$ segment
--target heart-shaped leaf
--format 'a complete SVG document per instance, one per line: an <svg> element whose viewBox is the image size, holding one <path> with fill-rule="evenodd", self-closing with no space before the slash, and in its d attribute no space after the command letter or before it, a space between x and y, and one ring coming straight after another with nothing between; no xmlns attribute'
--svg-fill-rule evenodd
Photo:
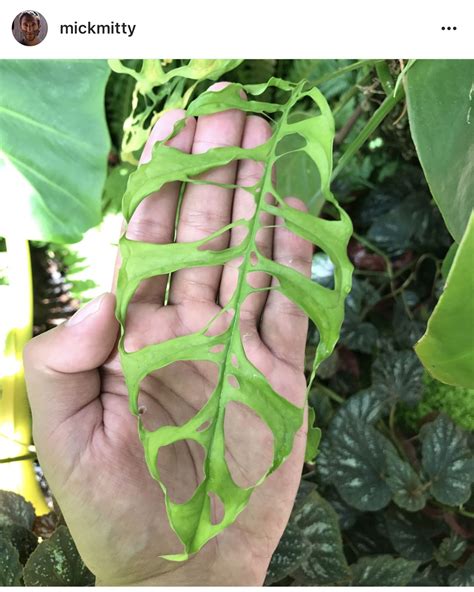
<svg viewBox="0 0 474 592"><path fill-rule="evenodd" d="M342 541L337 514L328 502L317 493L313 492L308 497L305 503L294 516L294 522L309 542L311 554L301 562L301 570L306 576L305 581L310 585L319 586L341 584L349 581L350 572L343 552Z"/></svg>
<svg viewBox="0 0 474 592"><path fill-rule="evenodd" d="M386 480L393 494L393 501L400 507L412 512L416 512L420 510L425 506L427 498L427 492L416 472L409 463L401 459L396 452L394 455L391 450L387 455L387 475Z"/></svg>
<svg viewBox="0 0 474 592"><path fill-rule="evenodd" d="M26 586L93 586L96 578L84 564L67 527L61 525L48 540L41 543L30 556L24 568L24 578Z"/></svg>
<svg viewBox="0 0 474 592"><path fill-rule="evenodd" d="M474 460L472 452L469 448L467 434L453 423L447 416L441 413L435 421L424 425L419 433L422 440L422 466L431 481L430 492L439 502L453 506L465 503L471 497L471 485L474 480Z"/></svg>

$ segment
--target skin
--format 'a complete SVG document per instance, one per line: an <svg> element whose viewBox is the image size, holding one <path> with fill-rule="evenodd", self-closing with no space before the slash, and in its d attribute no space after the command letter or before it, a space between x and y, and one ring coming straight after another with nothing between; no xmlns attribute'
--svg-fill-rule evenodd
<svg viewBox="0 0 474 592"><path fill-rule="evenodd" d="M40 31L40 23L39 19L33 17L28 15L22 17L20 24L20 28L22 32L25 43L30 46L38 43L38 38Z"/></svg>
<svg viewBox="0 0 474 592"><path fill-rule="evenodd" d="M136 418L131 415L116 349L118 325L114 315L114 293L106 293L82 309L68 322L31 340L24 351L25 369L32 414L34 438L41 465L85 563L97 577L97 585L262 585L270 559L287 524L300 480L306 441L306 421L296 436L291 456L251 494L250 503L235 522L184 563L163 561L159 556L183 550L168 524L161 489L148 473L137 433ZM227 301L236 286L238 260L222 267L197 268L177 271L172 278L169 305L163 306L166 278L156 277L142 283L130 306L126 326L126 350L131 350L201 329ZM308 322L301 310L277 291L255 293L244 302L240 320L246 355L278 392L300 406L305 404L304 353ZM178 425L190 418L210 395L217 373L212 364L183 362L145 378L140 396L145 426ZM230 190L214 186L192 185L185 192L176 240L192 242L253 211L251 196L242 189ZM266 120L233 109L222 113L186 119L186 127L169 143L180 150L194 153L225 145L255 146L266 141L272 132ZM272 459L272 434L250 409L236 405L225 417L226 457L232 476L239 485L254 484L265 471ZM141 203L127 229L128 238L157 243L171 242L179 186L170 184ZM162 475L174 502L188 499L202 476L202 456L196 448L181 444L165 448L159 462ZM259 250L309 276L313 245L285 230L279 220L266 219L270 226L258 235ZM244 161L205 173L208 180L252 185L263 171L260 164ZM152 144L168 135L176 121L186 116L179 110L166 113L154 127L142 156L142 163L150 159ZM239 228L215 240L213 248L220 249L242 239ZM261 272L253 274L253 286L268 286L271 278ZM231 319L222 318L210 331L218 334ZM297 199L287 198L292 207L305 208ZM214 502L214 518L219 519L219 502Z"/></svg>

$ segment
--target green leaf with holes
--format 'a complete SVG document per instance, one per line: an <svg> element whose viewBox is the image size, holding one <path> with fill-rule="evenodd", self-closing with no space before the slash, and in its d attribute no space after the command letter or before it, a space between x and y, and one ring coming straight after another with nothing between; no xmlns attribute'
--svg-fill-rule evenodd
<svg viewBox="0 0 474 592"><path fill-rule="evenodd" d="M331 112L323 96L316 88L305 89L305 81L295 84L273 78L265 84L253 85L232 84L217 92L205 92L189 105L188 115L197 116L233 109L259 114L272 113L277 120L271 138L265 143L254 148L229 147L215 148L200 154L186 154L165 144L182 128L185 122L178 122L169 137L155 144L151 161L141 166L130 177L123 203L123 213L128 223L139 204L148 196L170 182L199 183L198 177L207 171L241 159L250 159L263 163L262 177L254 186L244 188L254 196L256 207L251 218L235 221L206 238L192 243L148 244L129 240L124 236L120 239L121 265L118 281L116 314L121 326L119 349L121 362L129 393L131 411L137 416L140 436L149 470L163 490L170 523L183 545L183 553L165 557L172 560L184 560L234 521L247 504L255 487L241 488L233 481L225 459L224 418L226 407L231 401L249 406L271 430L274 437L273 462L256 486L281 465L291 452L295 435L302 425L304 408L297 407L273 389L266 378L246 357L239 326L240 308L246 297L256 291L245 278L250 271L266 272L278 281L277 290L300 307L318 327L320 337L308 386L308 390L319 364L331 354L337 341L344 314L344 300L350 289L352 267L345 252L351 232L351 221L330 192L334 123ZM227 329L219 335L209 336L207 331L212 321L200 331L146 347L136 352L126 352L124 348L125 322L129 303L141 281L157 275L166 275L185 268L220 265L242 256L236 290L218 316L232 310L235 314ZM180 360L212 361L220 367L217 385L204 407L190 420L179 427L165 426L153 432L145 429L137 411L140 381L150 373ZM339 219L326 220L296 209L286 203L272 183L272 170L278 158L277 148L284 139L297 133L305 141L302 149L318 168L324 196L338 212ZM263 212L281 217L284 225L293 233L313 243L330 256L334 266L335 286L331 289L319 285L295 270L267 258L260 253L255 242ZM160 448L187 439L194 440L205 449L204 479L187 503L176 504L171 500L157 467L157 456ZM237 226L245 226L249 232L240 244L217 251L204 248L207 242ZM302 121L290 122L289 117L295 104L302 98L313 102L318 111L316 115ZM224 517L218 525L211 522L209 494L217 494L224 507ZM257 100L268 88L277 88L289 95L286 103L270 103ZM265 197L273 193L275 205L268 203ZM228 380L230 375L236 379L237 387ZM247 94L248 100L241 99L241 89ZM198 430L205 422L209 422L204 430ZM231 364L234 355L238 366Z"/></svg>
<svg viewBox="0 0 474 592"><path fill-rule="evenodd" d="M311 553L301 561L301 569L305 576L305 582L310 585L320 586L335 585L342 585L350 580L350 571L343 552L342 539L340 531L338 515L329 503L316 492L312 492L305 501L302 507L295 513L293 521L298 527L309 542Z"/></svg>
<svg viewBox="0 0 474 592"><path fill-rule="evenodd" d="M0 535L0 586L20 586L23 569L19 559L19 554L17 550L10 541Z"/></svg>
<svg viewBox="0 0 474 592"><path fill-rule="evenodd" d="M429 320L426 333L416 345L414 349L424 365L433 377L442 382L457 386L469 388L474 388L474 340L472 334L472 327L474 327L474 274L473 270L474 254L474 214L473 212L461 242L455 254L447 279L444 290Z"/></svg>
<svg viewBox="0 0 474 592"><path fill-rule="evenodd" d="M93 586L95 582L95 577L84 564L79 554L69 531L66 526L60 525L50 538L41 543L30 556L24 568L24 578L26 586Z"/></svg>
<svg viewBox="0 0 474 592"><path fill-rule="evenodd" d="M107 172L107 158L110 144L104 109L104 92L109 70L106 62L99 60L1 60L0 65L0 176L6 199L0 200L0 235L7 235L14 229L15 233L29 239L59 242L75 242L81 239L83 232L98 224L101 218L101 195Z"/></svg>
<svg viewBox="0 0 474 592"><path fill-rule="evenodd" d="M382 555L378 556L363 557L355 564L351 566L353 577L352 586L407 586L420 564L420 561L411 561L406 559L393 557L390 555Z"/></svg>
<svg viewBox="0 0 474 592"><path fill-rule="evenodd" d="M446 415L441 414L435 421L424 425L419 433L422 441L422 466L431 481L430 493L441 503L454 506L464 504L471 497L471 487L474 480L474 459L472 451L468 444L468 434L451 421Z"/></svg>
<svg viewBox="0 0 474 592"><path fill-rule="evenodd" d="M474 206L474 169L472 165L474 155L474 60L417 60L406 75L406 92L411 134L422 166L433 196L454 239L460 241Z"/></svg>

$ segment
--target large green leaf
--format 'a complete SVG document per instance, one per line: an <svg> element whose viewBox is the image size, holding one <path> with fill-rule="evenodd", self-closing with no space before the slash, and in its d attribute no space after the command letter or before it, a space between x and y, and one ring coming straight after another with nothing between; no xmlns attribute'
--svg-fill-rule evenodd
<svg viewBox="0 0 474 592"><path fill-rule="evenodd" d="M455 240L460 241L474 206L474 89L474 60L417 60L406 76L406 92L411 133L430 188L448 228Z"/></svg>
<svg viewBox="0 0 474 592"><path fill-rule="evenodd" d="M196 116L234 108L249 112L280 114L272 135L266 143L251 149L236 147L217 148L201 154L186 154L166 145L165 140L155 145L152 160L131 175L123 204L124 216L128 222L139 204L150 194L169 182L198 183L197 175L239 159L251 159L264 163L262 178L253 186L244 188L254 196L256 208L252 218L235 221L207 238L192 243L148 244L121 238L120 245L122 264L118 278L117 317L121 324L120 359L129 391L131 410L138 418L140 436L150 472L165 493L166 507L171 524L184 546L183 553L166 557L175 560L184 560L233 522L246 505L254 488L241 488L233 481L225 460L224 419L226 406L233 400L249 406L272 430L274 438L274 461L257 485L278 468L291 452L295 434L302 424L304 409L294 405L275 391L264 376L246 357L239 326L240 309L243 302L255 289L246 280L247 273L255 271L265 272L279 280L278 290L302 309L318 327L320 339L316 352L310 383L320 362L329 356L336 344L344 313L344 299L349 291L352 267L347 257L346 248L351 232L351 222L329 191L332 165L333 118L325 99L317 89L304 90L305 82L296 85L272 78L268 83L260 85L230 85L218 92L205 92L188 107L188 114ZM169 274L183 268L220 265L242 256L236 291L222 311L235 310L233 319L226 331L216 336L207 335L208 326L198 332L147 347L135 352L126 352L124 348L125 323L129 302L141 281L150 277ZM151 372L180 360L209 360L219 365L219 376L216 388L205 405L190 421L179 427L164 427L154 431L145 430L137 408L140 381ZM318 168L324 195L338 211L340 220L324 220L289 206L272 184L272 170L277 159L276 149L283 139L298 133L305 142L303 149ZM333 290L323 287L294 270L263 256L256 245L256 236L261 224L261 212L279 216L290 231L310 241L329 254L334 265L335 284ZM171 500L159 473L156 460L161 447L186 439L197 441L206 450L205 477L187 503L177 504ZM238 225L246 226L249 232L241 244L218 251L205 249L206 242ZM320 112L306 120L289 123L288 118L294 105L302 98L313 102ZM290 94L286 104L268 103L251 99L263 93L268 87L276 87ZM218 525L210 523L210 493L218 495L224 506L224 517ZM277 205L270 205L264 197L269 193L273 193ZM230 375L236 378L238 387L233 387L226 378ZM239 92L242 88L250 98L244 101ZM174 128L174 134L182 127L183 121ZM234 355L237 360L238 367L231 363ZM206 422L207 429L198 430ZM216 346L224 347L216 353Z"/></svg>
<svg viewBox="0 0 474 592"><path fill-rule="evenodd" d="M416 352L427 369L437 380L453 385L474 388L474 340L473 336L474 318L474 212L471 217L463 238L455 255L446 283L444 291L428 322L427 331L415 347Z"/></svg>
<svg viewBox="0 0 474 592"><path fill-rule="evenodd" d="M0 65L0 173L3 193L0 203L0 236L13 231L29 239L62 242L74 242L80 240L82 233L100 222L102 188L105 182L109 141L104 108L104 91L109 72L106 62L99 60L37 60L1 60Z"/></svg>

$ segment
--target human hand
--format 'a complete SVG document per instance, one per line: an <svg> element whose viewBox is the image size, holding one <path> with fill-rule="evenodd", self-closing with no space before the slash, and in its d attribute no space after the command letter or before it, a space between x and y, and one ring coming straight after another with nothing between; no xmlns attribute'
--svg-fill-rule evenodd
<svg viewBox="0 0 474 592"><path fill-rule="evenodd" d="M162 490L148 472L137 430L137 419L129 413L127 393L116 348L118 325L114 315L115 296L107 293L89 304L66 323L33 339L25 349L25 370L33 419L33 432L40 462L84 562L97 577L97 585L262 585L273 552L286 526L300 480L306 441L306 421L297 435L291 457L253 492L248 506L230 526L184 563L168 562L158 556L182 552L181 545L168 523ZM129 307L125 345L129 351L202 329L226 303L235 289L238 261L223 266L181 270L172 275L168 304L164 306L167 277L156 277L142 283ZM243 306L240 320L246 356L265 375L275 390L301 407L305 400L304 353L308 322L301 310L276 290L252 293ZM217 373L211 362L182 362L153 373L143 381L140 396L145 426L181 425L196 413L213 391ZM242 189L233 190L212 185L190 185L184 195L177 232L178 242L190 242L208 235L236 219L250 215L254 197ZM248 148L264 143L272 133L265 119L233 110L188 120L184 128L169 144L186 152L204 152L216 146L239 145ZM236 406L226 427L227 461L233 477L240 486L254 484L271 464L273 435L255 416ZM157 243L172 242L179 185L172 183L140 204L126 231L129 239ZM177 502L189 499L203 474L199 450L182 442L160 451L160 472L171 497ZM313 246L281 226L269 216L259 238L259 249L266 255L309 276ZM243 160L206 173L206 180L228 184L253 185L261 173L261 164ZM179 110L167 113L156 123L141 159L149 160L153 143L169 135L175 122L186 114ZM212 241L212 248L221 249L242 239L240 226ZM263 288L272 280L264 273L254 272L252 284ZM225 330L226 316L221 315L216 331ZM296 200L290 200L292 207L304 207Z"/></svg>

